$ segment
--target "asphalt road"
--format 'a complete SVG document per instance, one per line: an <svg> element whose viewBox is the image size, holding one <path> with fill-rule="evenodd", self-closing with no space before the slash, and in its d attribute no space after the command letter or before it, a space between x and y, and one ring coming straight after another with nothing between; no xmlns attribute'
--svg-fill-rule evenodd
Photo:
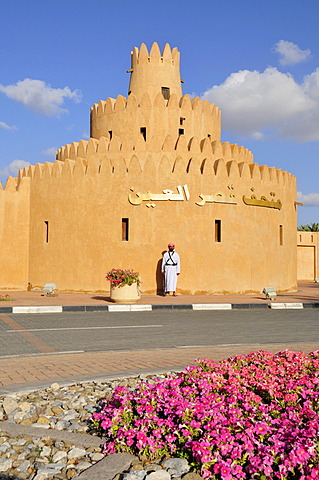
<svg viewBox="0 0 319 480"><path fill-rule="evenodd" d="M319 312L315 309L291 310L253 310L211 311L165 311L112 313L106 312L10 315L0 314L0 357L16 355L28 355L52 352L87 352L121 350L132 350L166 348L177 348L209 346L256 345L294 343L319 343Z"/></svg>

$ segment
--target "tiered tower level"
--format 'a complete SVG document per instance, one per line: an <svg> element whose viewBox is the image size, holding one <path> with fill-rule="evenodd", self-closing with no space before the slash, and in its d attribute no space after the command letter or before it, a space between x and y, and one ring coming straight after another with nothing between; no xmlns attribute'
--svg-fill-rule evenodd
<svg viewBox="0 0 319 480"><path fill-rule="evenodd" d="M101 292L108 289L104 274L112 267L131 268L140 272L142 279L142 293L154 293L162 290L162 278L160 271L161 254L169 241L174 241L182 260L182 272L178 284L179 292L193 294L261 292L265 286L275 286L279 292L296 290L296 182L294 176L279 169L255 163L251 152L243 147L220 141L221 120L219 107L182 93L179 50L166 44L162 52L155 42L150 50L143 44L132 51L128 95L100 101L91 108L89 140L70 143L58 149L55 163L36 164L21 170L17 178L9 178L4 189L0 191L0 241L2 250L0 284L1 288L26 288L28 284L40 286L47 282L55 282L60 290Z"/></svg>
<svg viewBox="0 0 319 480"><path fill-rule="evenodd" d="M220 109L207 101L202 101L197 97L192 99L187 95L182 96L180 72L180 54L175 47L172 51L167 43L161 55L158 45L154 43L149 53L144 43L139 50L135 48L131 54L130 85L127 99L119 94L116 100L109 98L94 105L91 112L91 137L98 139L102 136L109 138L114 135L127 142L133 149L141 136L148 144L156 139L162 145L169 134L176 143L181 136L188 146L191 139L195 137L198 141L208 137L211 141L220 140Z"/></svg>

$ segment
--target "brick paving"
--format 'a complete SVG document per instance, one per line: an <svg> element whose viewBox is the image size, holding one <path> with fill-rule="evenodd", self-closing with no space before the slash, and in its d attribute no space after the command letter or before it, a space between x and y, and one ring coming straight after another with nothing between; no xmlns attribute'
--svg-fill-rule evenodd
<svg viewBox="0 0 319 480"><path fill-rule="evenodd" d="M40 344L39 339L26 330L25 335L25 340L32 343L41 354L23 356L0 358L0 393L45 385L55 382L70 382L112 376L180 369L193 363L196 358L210 358L217 361L232 355L249 353L260 349L260 345L220 347L173 348L149 350L57 354L44 343ZM10 302L3 302L3 306L50 305L90 305L111 303L109 298L105 296L87 293L60 293L55 297L47 297L38 292L22 292L12 291L0 293L9 293L14 300ZM267 303L263 295L222 295L163 297L154 295L143 295L139 303L155 305L159 304L230 303L234 304L247 303ZM319 284L311 283L303 283L298 286L298 292L285 294L277 296L277 302L318 302L319 295ZM263 345L262 350L278 351L278 348L309 352L318 348L318 343L292 343L278 346L274 344ZM17 319L13 320L9 315L1 314L1 318L13 329L22 328Z"/></svg>
<svg viewBox="0 0 319 480"><path fill-rule="evenodd" d="M165 349L134 351L120 351L71 354L45 355L26 357L19 357L0 359L0 393L12 390L19 390L57 382L61 383L105 378L109 376L132 375L144 372L157 372L184 368L185 366L194 364L195 359L202 358L209 358L218 361L233 355L244 354L262 349L260 345L248 345L244 346L216 347L175 349ZM263 350L276 352L285 349L309 352L318 348L318 343L295 343L282 345L274 344L262 345Z"/></svg>

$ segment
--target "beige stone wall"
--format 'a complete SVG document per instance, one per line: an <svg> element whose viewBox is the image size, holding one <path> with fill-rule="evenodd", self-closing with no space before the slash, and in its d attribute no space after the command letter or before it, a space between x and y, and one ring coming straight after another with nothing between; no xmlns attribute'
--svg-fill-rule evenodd
<svg viewBox="0 0 319 480"><path fill-rule="evenodd" d="M312 281L319 277L319 261L318 254L319 236L319 232L315 232L297 231L297 277L298 281Z"/></svg>
<svg viewBox="0 0 319 480"><path fill-rule="evenodd" d="M17 179L9 177L4 189L0 188L0 287L3 289L27 289L28 279L29 253L29 233L30 211L29 193L30 191L30 178L24 178L17 187Z"/></svg>
<svg viewBox="0 0 319 480"><path fill-rule="evenodd" d="M242 163L218 161L201 163L193 158L190 163L188 155L176 157L172 154L164 156L157 161L149 157L143 166L137 157L132 158L128 168L124 159L85 160L55 162L51 174L37 166L34 173L31 192L32 225L30 239L30 281L34 286L54 281L60 290L103 291L108 289L104 274L112 267L132 268L140 272L143 280L142 292L153 293L161 289L161 277L158 271L161 255L169 241L175 241L182 260L182 273L179 279L179 293L233 293L258 292L268 285L274 285L279 292L296 289L296 255L295 232L290 226L296 223L295 200L295 180L293 176L279 170ZM177 185L188 185L190 198L179 201L144 201L139 205L133 205L128 201L129 194L136 198L135 192L160 193L167 188L177 193ZM241 196L251 197L253 187L257 199L274 191L282 203L282 210L245 205ZM195 203L201 201L200 194L215 194L219 192L227 196L233 193L238 204L207 203L201 207ZM122 218L129 218L129 241L122 241ZM215 220L221 220L222 232L221 242L215 242L214 233ZM49 242L45 241L45 221L49 221ZM283 246L279 240L279 225L283 225ZM148 207L149 202L157 205Z"/></svg>

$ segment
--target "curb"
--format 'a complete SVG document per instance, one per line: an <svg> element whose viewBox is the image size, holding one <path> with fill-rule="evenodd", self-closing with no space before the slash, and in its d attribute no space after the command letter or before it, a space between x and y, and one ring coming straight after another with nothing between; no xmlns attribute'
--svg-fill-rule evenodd
<svg viewBox="0 0 319 480"><path fill-rule="evenodd" d="M226 310L259 309L292 309L319 308L319 302L314 302L300 303L293 302L289 303L236 303L232 304L228 303L190 304L167 304L151 305L147 304L143 305L139 304L129 305L120 304L110 305L79 305L57 306L26 306L4 307L0 307L0 313L15 314L55 313L74 312L98 312L102 311L109 312L138 312L149 311L172 310L192 310L196 311L205 310Z"/></svg>

